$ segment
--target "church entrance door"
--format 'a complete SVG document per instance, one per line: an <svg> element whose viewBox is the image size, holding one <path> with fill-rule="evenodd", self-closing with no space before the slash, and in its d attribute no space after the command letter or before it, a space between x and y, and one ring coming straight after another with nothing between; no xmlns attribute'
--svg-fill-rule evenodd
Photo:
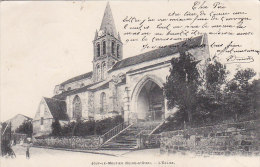
<svg viewBox="0 0 260 167"><path fill-rule="evenodd" d="M138 119L144 121L160 121L163 119L164 113L164 101L163 90L154 82L152 80L148 80L142 87L137 99L137 109Z"/></svg>

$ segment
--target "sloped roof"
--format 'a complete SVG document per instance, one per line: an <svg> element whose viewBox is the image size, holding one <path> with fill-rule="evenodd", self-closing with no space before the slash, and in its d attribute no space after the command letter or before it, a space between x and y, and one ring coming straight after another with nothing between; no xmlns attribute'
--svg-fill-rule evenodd
<svg viewBox="0 0 260 167"><path fill-rule="evenodd" d="M11 118L4 122L8 122L15 119L19 116L21 116L28 120L32 120L33 119L29 117L22 114L19 114L15 115L15 116Z"/></svg>
<svg viewBox="0 0 260 167"><path fill-rule="evenodd" d="M107 81L105 82L104 82L100 84L96 84L89 88L88 90L93 91L105 89L109 87L109 82L111 81Z"/></svg>
<svg viewBox="0 0 260 167"><path fill-rule="evenodd" d="M48 98L44 97L44 99L54 119L63 120L67 120L69 119L67 114L66 103L65 101L60 100L52 98Z"/></svg>
<svg viewBox="0 0 260 167"><path fill-rule="evenodd" d="M34 120L32 118L22 114L18 114L16 115L20 115L28 119L29 120Z"/></svg>
<svg viewBox="0 0 260 167"><path fill-rule="evenodd" d="M105 89L109 87L109 83L111 80L107 81L101 81L85 86L81 88L76 89L64 92L60 94L58 94L52 97L53 99L66 100L66 98L67 96L83 92L88 91L95 91ZM118 84L124 84L126 83L126 79L125 76Z"/></svg>
<svg viewBox="0 0 260 167"><path fill-rule="evenodd" d="M28 121L32 121L32 118L29 117L22 114L18 114L13 117L5 121L5 123L11 123L12 125L12 130L16 130L19 126L23 124L23 122Z"/></svg>
<svg viewBox="0 0 260 167"><path fill-rule="evenodd" d="M90 84L80 88L71 90L70 91L66 91L60 94L58 94L52 97L53 98L61 100L65 100L67 96L74 94L80 93L82 92L86 92L84 91L88 90L88 88L96 84L101 83L99 82L91 84Z"/></svg>
<svg viewBox="0 0 260 167"><path fill-rule="evenodd" d="M185 41L179 42L175 44L169 45L163 48L161 48L154 50L141 54L131 57L124 59L118 62L114 65L110 71L112 71L126 67L133 65L135 65L143 62L150 61L155 59L164 57L175 54L175 53L179 52L180 49L184 50L185 49L189 49L204 46L203 44L202 46L203 36L198 36Z"/></svg>
<svg viewBox="0 0 260 167"><path fill-rule="evenodd" d="M83 79L92 77L93 72L92 71L78 76L77 76L65 81L59 85L64 85L70 83L81 80Z"/></svg>

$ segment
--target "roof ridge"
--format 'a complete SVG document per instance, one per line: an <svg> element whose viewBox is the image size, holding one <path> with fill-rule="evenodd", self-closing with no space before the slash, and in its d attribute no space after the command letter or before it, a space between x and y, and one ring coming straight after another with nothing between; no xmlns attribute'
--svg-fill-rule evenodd
<svg viewBox="0 0 260 167"><path fill-rule="evenodd" d="M158 49L154 49L140 54L134 56L128 57L117 62L121 62L121 61L135 57L137 57L143 54L149 53L150 52L154 52L154 51L163 49L165 48L156 48ZM187 41L191 41L189 40L194 39L199 37L203 37L203 35L199 35L201 36L197 36L186 40L177 42L172 44L167 45L164 47L168 47L178 44L183 43Z"/></svg>
<svg viewBox="0 0 260 167"><path fill-rule="evenodd" d="M53 100L67 102L65 100L61 100L56 98L50 97L52 98L47 97L43 97L45 98Z"/></svg>
<svg viewBox="0 0 260 167"><path fill-rule="evenodd" d="M32 118L23 114L19 114L21 113L17 114L17 115L21 115L28 118L32 119Z"/></svg>
<svg viewBox="0 0 260 167"><path fill-rule="evenodd" d="M116 63L108 72L122 68L123 67L119 67L117 66L121 64L119 63L126 62L128 60L132 60L140 56L144 56L158 51L162 51L168 49L174 50L173 49L175 48L176 49L179 45L183 47L182 45L188 42L192 42L192 40L198 40L200 37L202 41L203 39L203 35L198 35L200 36L193 37L186 40L177 42L172 44L167 45L163 48L159 48L148 51L134 56L128 57L117 62ZM127 66L123 66L125 67L129 66L128 64ZM172 47L172 46L176 46L177 47ZM201 44L201 43L202 42L198 43ZM145 60L143 61L148 61L146 60ZM139 64L137 63L136 63L134 64ZM153 60L152 58L151 60ZM178 53L178 50L177 51Z"/></svg>

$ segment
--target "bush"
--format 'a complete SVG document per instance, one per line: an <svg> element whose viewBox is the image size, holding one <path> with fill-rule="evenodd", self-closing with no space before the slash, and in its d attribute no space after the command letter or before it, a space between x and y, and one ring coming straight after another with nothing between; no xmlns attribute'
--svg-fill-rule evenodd
<svg viewBox="0 0 260 167"><path fill-rule="evenodd" d="M56 118L55 120L52 124L52 134L50 135L56 136L60 136L61 134L61 126L58 120Z"/></svg>
<svg viewBox="0 0 260 167"><path fill-rule="evenodd" d="M117 116L112 118L108 118L98 121L90 120L88 121L78 120L75 122L71 122L63 127L61 129L61 136L81 136L98 135L102 135L114 127L118 125L123 122L123 118L121 116Z"/></svg>

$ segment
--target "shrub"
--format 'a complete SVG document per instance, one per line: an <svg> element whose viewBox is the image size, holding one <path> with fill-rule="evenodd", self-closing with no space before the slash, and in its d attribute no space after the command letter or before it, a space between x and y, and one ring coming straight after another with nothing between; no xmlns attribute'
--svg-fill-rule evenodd
<svg viewBox="0 0 260 167"><path fill-rule="evenodd" d="M88 121L78 120L75 122L71 122L63 127L61 129L61 135L64 136L81 136L98 135L102 135L114 127L118 125L123 122L123 118L121 116L117 116L112 118L107 118L99 121L89 120Z"/></svg>

